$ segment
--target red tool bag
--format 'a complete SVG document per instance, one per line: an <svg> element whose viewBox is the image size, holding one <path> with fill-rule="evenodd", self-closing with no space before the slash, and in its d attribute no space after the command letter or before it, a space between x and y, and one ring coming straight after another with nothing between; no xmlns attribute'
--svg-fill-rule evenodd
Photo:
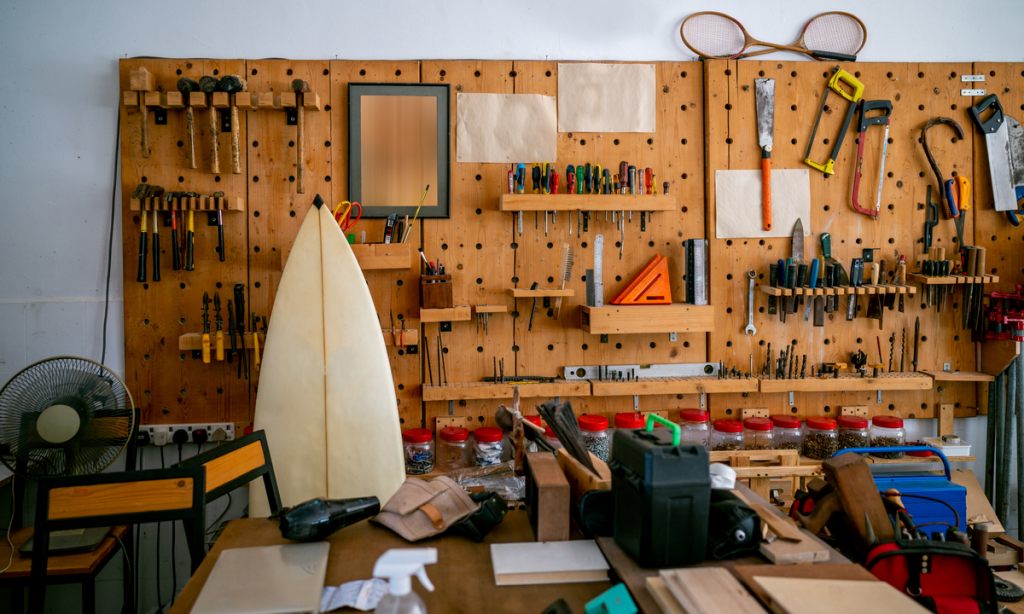
<svg viewBox="0 0 1024 614"><path fill-rule="evenodd" d="M996 614L998 607L994 576L986 560L969 547L959 543L930 540L897 540L881 544L872 549L867 556L865 567L879 579L902 591L933 612L940 614Z"/></svg>

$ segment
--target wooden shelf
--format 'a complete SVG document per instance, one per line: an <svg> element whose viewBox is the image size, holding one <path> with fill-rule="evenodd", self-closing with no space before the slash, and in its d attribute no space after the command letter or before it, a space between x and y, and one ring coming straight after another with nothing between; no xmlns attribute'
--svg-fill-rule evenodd
<svg viewBox="0 0 1024 614"><path fill-rule="evenodd" d="M366 244L352 244L351 248L362 270L410 269L411 265L412 252L410 243L393 243L389 244L377 243L368 243Z"/></svg>
<svg viewBox="0 0 1024 614"><path fill-rule="evenodd" d="M574 295L574 289L567 288L565 289L551 289L539 288L534 290L528 289L523 289L511 288L507 291L515 298L573 297Z"/></svg>
<svg viewBox="0 0 1024 614"><path fill-rule="evenodd" d="M179 350L186 351L200 351L202 348L202 333L187 333L179 336ZM253 349L253 333L249 332L245 334L245 349ZM227 331L223 331L225 348L227 350L231 350L230 341L230 336ZM211 342L211 352L215 351L216 341L215 337L216 331L210 332ZM262 349L265 339L265 334L261 332L259 334L260 347ZM236 335L236 344L237 342L237 333Z"/></svg>
<svg viewBox="0 0 1024 614"><path fill-rule="evenodd" d="M478 305L474 307L476 313L480 314L499 313L507 313L509 308L505 305Z"/></svg>
<svg viewBox="0 0 1024 614"><path fill-rule="evenodd" d="M453 321L469 321L471 318L471 310L470 305L439 309L420 309L420 319L421 323Z"/></svg>
<svg viewBox="0 0 1024 614"><path fill-rule="evenodd" d="M485 399L511 399L515 386L519 385L521 398L585 397L591 396L590 382L557 380L551 383L523 383L509 382L504 384L487 382L461 382L444 385L422 385L422 401L439 401Z"/></svg>
<svg viewBox="0 0 1024 614"><path fill-rule="evenodd" d="M917 282L926 285L954 285L958 284L995 283L999 283L999 277L994 275L970 276L959 275L939 276L927 276L920 273L909 273L907 276L908 280Z"/></svg>
<svg viewBox="0 0 1024 614"><path fill-rule="evenodd" d="M225 198L202 197L194 198L173 198L168 202L164 196L142 199L130 199L130 211L150 211L154 210L161 211L215 211L219 210L230 211L245 211L245 199L241 197Z"/></svg>
<svg viewBox="0 0 1024 614"><path fill-rule="evenodd" d="M403 347L411 345L419 345L420 338L418 329L382 329L382 334L384 338L386 345L391 345L399 347Z"/></svg>
<svg viewBox="0 0 1024 614"><path fill-rule="evenodd" d="M990 382L994 381L994 377L988 374L972 371L959 371L955 372L939 371L931 370L933 371L920 371L936 381L969 382Z"/></svg>
<svg viewBox="0 0 1024 614"><path fill-rule="evenodd" d="M244 92L235 94L235 103L239 110L251 111L270 110L282 110L288 108L295 108L297 104L297 97L295 91L277 94L273 92ZM314 92L308 92L303 95L303 106L306 111L321 111L321 104L318 94Z"/></svg>
<svg viewBox="0 0 1024 614"><path fill-rule="evenodd" d="M619 381L589 380L592 396L598 397L643 395L725 393L758 392L758 382L757 378L743 379L721 379L711 376L660 378L641 378L635 381Z"/></svg>
<svg viewBox="0 0 1024 614"><path fill-rule="evenodd" d="M982 344L981 354L982 358L981 371L987 374L995 376L1002 374L1009 366L1020 354L1021 349L1020 342L1009 340L984 340Z"/></svg>
<svg viewBox="0 0 1024 614"><path fill-rule="evenodd" d="M846 374L842 374L838 377L795 379L760 379L760 393L782 392L822 392L896 390L930 390L934 384L932 378L922 373L885 373L877 378Z"/></svg>
<svg viewBox="0 0 1024 614"><path fill-rule="evenodd" d="M581 329L591 334L626 334L714 332L714 307L710 305L700 306L679 303L670 305L593 307L580 305Z"/></svg>
<svg viewBox="0 0 1024 614"><path fill-rule="evenodd" d="M586 194L505 194L499 198L499 210L504 211L663 211L673 211L677 204L676 195L632 195L610 194L604 195Z"/></svg>
<svg viewBox="0 0 1024 614"><path fill-rule="evenodd" d="M790 289L759 285L760 291L765 294L772 296L802 296L847 295L855 293L859 295L894 294L904 294L915 295L917 291L916 286L878 285L869 285L855 287L847 286L841 286L830 288L796 288Z"/></svg>

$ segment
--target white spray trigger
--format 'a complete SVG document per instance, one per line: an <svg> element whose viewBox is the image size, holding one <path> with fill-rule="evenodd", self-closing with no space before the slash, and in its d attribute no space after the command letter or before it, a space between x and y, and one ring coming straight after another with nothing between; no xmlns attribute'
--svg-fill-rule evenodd
<svg viewBox="0 0 1024 614"><path fill-rule="evenodd" d="M434 591L434 587L427 575L425 569L421 567L416 573L416 577L418 578L420 582L428 591L432 592Z"/></svg>

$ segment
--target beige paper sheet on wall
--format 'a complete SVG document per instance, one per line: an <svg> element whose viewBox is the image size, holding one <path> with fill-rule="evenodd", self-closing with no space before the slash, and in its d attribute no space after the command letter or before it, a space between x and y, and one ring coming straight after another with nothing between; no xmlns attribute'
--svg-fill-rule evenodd
<svg viewBox="0 0 1024 614"><path fill-rule="evenodd" d="M772 231L763 231L762 191L761 170L716 170L716 239L745 238L776 238L791 237L794 225L798 219L802 219L806 237L810 235L810 200L809 171L805 169L772 170L771 180L772 196Z"/></svg>
<svg viewBox="0 0 1024 614"><path fill-rule="evenodd" d="M555 162L557 158L556 97L528 94L478 94L460 93L457 97L457 130L456 139L457 161L470 163Z"/></svg>
<svg viewBox="0 0 1024 614"><path fill-rule="evenodd" d="M628 132L651 133L656 132L656 117L655 94L656 87L655 66L651 64L617 64L559 63L558 68L558 132Z"/></svg>

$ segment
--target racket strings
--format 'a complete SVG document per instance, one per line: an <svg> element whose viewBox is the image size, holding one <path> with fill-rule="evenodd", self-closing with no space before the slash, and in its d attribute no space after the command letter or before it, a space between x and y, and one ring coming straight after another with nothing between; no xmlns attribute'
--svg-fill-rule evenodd
<svg viewBox="0 0 1024 614"><path fill-rule="evenodd" d="M808 23L804 35L804 43L809 50L834 52L853 55L859 51L864 43L865 35L864 29L857 20L847 15L831 13L819 16Z"/></svg>
<svg viewBox="0 0 1024 614"><path fill-rule="evenodd" d="M683 26L683 40L691 50L703 56L716 58L731 57L737 55L745 48L746 38L740 25L728 17L712 14L696 14L687 19Z"/></svg>

